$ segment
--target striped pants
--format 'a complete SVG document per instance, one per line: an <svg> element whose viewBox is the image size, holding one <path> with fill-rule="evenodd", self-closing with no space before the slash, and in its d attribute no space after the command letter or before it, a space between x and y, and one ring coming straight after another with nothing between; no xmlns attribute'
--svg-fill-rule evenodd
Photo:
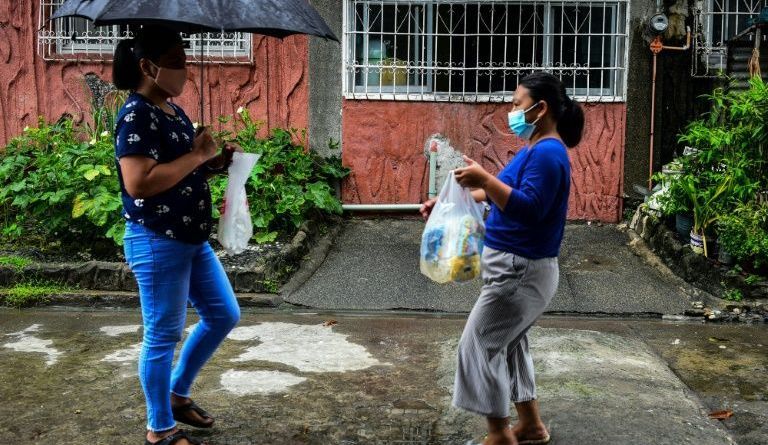
<svg viewBox="0 0 768 445"><path fill-rule="evenodd" d="M533 363L529 350L527 332L552 299L558 286L559 271L557 258L531 260L512 254L485 247L482 258L483 289L470 314L459 343L457 372L455 378L453 401L454 406L488 417L503 418L510 416L510 401L523 402L536 399L536 390Z"/></svg>

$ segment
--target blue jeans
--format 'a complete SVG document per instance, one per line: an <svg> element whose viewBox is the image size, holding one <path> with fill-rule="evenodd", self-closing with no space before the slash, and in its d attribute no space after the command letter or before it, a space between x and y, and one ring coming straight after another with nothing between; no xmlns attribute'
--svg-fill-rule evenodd
<svg viewBox="0 0 768 445"><path fill-rule="evenodd" d="M128 222L124 239L125 257L138 282L144 328L143 343L139 360L139 376L147 404L148 429L155 432L165 431L175 427L170 401L170 393L189 398L192 383L202 367L239 320L240 312L234 292L222 266L208 242L194 245L177 241L156 233L138 224ZM181 340L185 325L188 300L201 318L184 342L175 369L172 365L176 344Z"/></svg>

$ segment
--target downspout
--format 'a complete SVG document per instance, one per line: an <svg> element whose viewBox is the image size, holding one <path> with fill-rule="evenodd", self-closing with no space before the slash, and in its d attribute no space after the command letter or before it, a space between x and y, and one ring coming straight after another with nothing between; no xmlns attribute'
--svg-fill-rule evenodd
<svg viewBox="0 0 768 445"><path fill-rule="evenodd" d="M430 167L429 172L429 189L428 196L430 199L437 196L436 181L437 156L438 152L437 142L433 140L430 145L429 158L429 163Z"/></svg>
<svg viewBox="0 0 768 445"><path fill-rule="evenodd" d="M650 48L653 55L652 82L652 92L651 115L650 135L649 158L649 168L648 191L651 192L653 188L654 158L655 121L656 84L657 70L657 56L662 50L685 51L689 49L691 45L691 32L690 27L686 27L687 33L685 46L679 47L669 46L663 45L661 35L657 36L650 44Z"/></svg>

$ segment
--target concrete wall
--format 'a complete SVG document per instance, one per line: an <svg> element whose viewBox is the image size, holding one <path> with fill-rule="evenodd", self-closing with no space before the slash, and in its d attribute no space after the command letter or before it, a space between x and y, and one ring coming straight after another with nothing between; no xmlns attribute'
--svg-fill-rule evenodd
<svg viewBox="0 0 768 445"><path fill-rule="evenodd" d="M649 171L649 158L651 99L651 53L643 31L646 27L647 21L652 16L654 1L644 0L632 0L630 6L629 52L628 72L627 109L624 181L626 195L634 195L633 185L637 184L647 186Z"/></svg>
<svg viewBox="0 0 768 445"><path fill-rule="evenodd" d="M652 70L652 54L649 47L651 37L647 32L647 24L655 9L655 0L631 0L630 43L627 106L627 136L625 154L625 191L628 196L639 197L632 185L647 186L649 174ZM654 171L660 171L662 165L671 161L681 150L678 137L688 123L706 109L706 103L698 97L712 91L713 84L711 80L691 78L692 50L684 51L663 50L657 60L655 131L654 146ZM673 20L679 20L676 35L665 35L664 44L671 46L682 46L684 42L684 26L693 26L693 18L679 14ZM665 13L690 12L688 0L666 0L664 4Z"/></svg>
<svg viewBox="0 0 768 445"><path fill-rule="evenodd" d="M86 75L93 74L107 83L111 78L112 63L45 62L37 53L38 1L34 0L0 2L0 147L28 125L36 125L39 114L50 120L58 119L64 113L72 114L78 122L89 117L91 94L86 84ZM233 114L239 106L248 107L254 119L265 121L264 135L270 127L285 127L308 128L308 39L302 36L290 37L283 40L254 36L253 43L254 65L207 65L205 75L206 122L212 122L221 114ZM193 120L199 121L199 68L191 63L189 67L189 79L184 94L176 100Z"/></svg>
<svg viewBox="0 0 768 445"><path fill-rule="evenodd" d="M340 43L316 38L311 38L309 44L309 131L310 147L322 155L341 155L339 151L329 150L329 138L340 143L342 139L342 121L341 117L342 103L342 52ZM342 8L342 0L313 0L312 3L338 38L343 39Z"/></svg>

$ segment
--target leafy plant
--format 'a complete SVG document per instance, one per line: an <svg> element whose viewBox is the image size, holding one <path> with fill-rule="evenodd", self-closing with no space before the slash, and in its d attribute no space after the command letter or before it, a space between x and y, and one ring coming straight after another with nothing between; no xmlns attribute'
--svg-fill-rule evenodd
<svg viewBox="0 0 768 445"><path fill-rule="evenodd" d="M349 170L343 167L339 157L324 158L305 147L306 133L295 130L273 129L267 138L258 137L263 124L251 118L247 109L240 109L234 118L220 118L222 124L233 124L235 131L222 131L217 136L223 140L235 141L247 152L261 154L260 158L246 186L246 190L255 231L254 239L258 242L273 242L280 232L289 232L300 226L315 213L342 213L341 204L335 193L334 184L348 175ZM215 206L221 203L226 185L225 178L218 178L211 186ZM338 144L330 141L331 148L338 148Z"/></svg>
<svg viewBox="0 0 768 445"><path fill-rule="evenodd" d="M738 262L748 261L755 269L768 265L768 205L753 203L739 205L732 212L722 215L717 223L720 243Z"/></svg>
<svg viewBox="0 0 768 445"><path fill-rule="evenodd" d="M11 140L5 149L5 155L0 161L0 210L2 214L2 233L12 239L37 234L43 239L87 241L107 237L121 244L123 223L117 210L120 206L119 188L116 180L112 134L118 110L125 97L125 93L115 93L110 96L102 107L93 107L90 122L85 127L75 126L71 118L66 116L55 123L48 123L40 118L36 128L25 128L23 134ZM75 225L73 219L82 218Z"/></svg>
<svg viewBox="0 0 768 445"><path fill-rule="evenodd" d="M678 178L682 175L682 170L673 175L662 172L656 173L653 177L653 181L658 184L662 184L662 188L661 193L654 195L659 206L659 210L663 215L668 216L679 214L687 214L691 213L692 203L688 193L685 190L678 182ZM682 164L679 160L677 164Z"/></svg>
<svg viewBox="0 0 768 445"><path fill-rule="evenodd" d="M765 124L766 110L768 106L768 89L760 78L751 79L749 91L727 91L721 88L708 97L712 104L712 110L706 115L690 124L678 140L696 147L692 154L678 158L682 174L671 179L668 192L662 200L662 207L667 214L689 208L694 216L694 232L703 235L719 216L729 214L735 207L755 200L758 193L767 184L763 148L768 140L768 132Z"/></svg>
<svg viewBox="0 0 768 445"><path fill-rule="evenodd" d="M724 299L730 301L738 302L743 300L743 294L741 290L733 288L729 289L726 289L724 293Z"/></svg>
<svg viewBox="0 0 768 445"><path fill-rule="evenodd" d="M26 128L22 134L10 141L0 162L0 228L6 240L36 239L43 243L84 243L105 242L122 244L125 223L119 211L122 206L114 156L113 133L118 109L124 100L124 95L114 95L105 102L105 107L93 107L90 123L77 127L69 116L52 123L39 119L37 128ZM247 191L257 242L275 241L279 233L291 231L305 222L314 214L325 212L341 213L341 204L335 194L334 184L348 174L338 157L326 159L305 148L305 133L294 130L273 129L269 137L260 137L261 123L251 119L247 110L240 110L234 118L224 117L219 121L233 124L233 131L221 131L218 136L222 139L237 141L246 151L262 154L247 186ZM216 210L221 202L226 186L226 179L222 177L210 181Z"/></svg>

